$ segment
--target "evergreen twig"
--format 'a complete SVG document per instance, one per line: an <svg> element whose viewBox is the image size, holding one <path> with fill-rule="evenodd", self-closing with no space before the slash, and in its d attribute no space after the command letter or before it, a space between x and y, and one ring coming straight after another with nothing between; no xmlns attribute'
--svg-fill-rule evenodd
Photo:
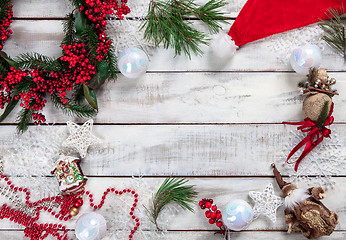
<svg viewBox="0 0 346 240"><path fill-rule="evenodd" d="M108 53L107 51L106 59L109 65L109 79L113 79L113 80L117 78L117 72L118 70L117 65L117 60L114 47L112 44L109 48ZM110 39L107 39L107 41L110 41Z"/></svg>
<svg viewBox="0 0 346 240"><path fill-rule="evenodd" d="M72 45L75 41L75 36L74 23L75 19L73 13L69 13L71 14L66 15L66 17L64 21L63 22L63 28L65 35L63 40L61 44L62 45Z"/></svg>
<svg viewBox="0 0 346 240"><path fill-rule="evenodd" d="M23 108L19 113L17 119L18 123L17 128L17 132L20 134L24 133L28 128L28 126L32 118L32 114L34 111L31 107L29 108Z"/></svg>
<svg viewBox="0 0 346 240"><path fill-rule="evenodd" d="M208 41L207 34L200 31L192 27L192 20L186 20L194 17L199 19L207 25L211 33L215 33L221 30L220 22L226 22L225 20L224 13L220 12L220 8L228 4L223 0L209 0L204 6L198 6L195 2L195 0L150 0L147 16L140 29L145 29L144 34L144 38L149 41L151 41L158 47L161 43L165 49L172 47L175 51L175 55L180 55L183 53L191 59L191 52L197 55L201 55L203 53L199 45L207 45Z"/></svg>
<svg viewBox="0 0 346 240"><path fill-rule="evenodd" d="M69 99L67 103L63 104L60 97L56 95L51 95L51 98L53 103L55 107L62 110L64 114L81 118L92 118L96 116L97 112L98 111L88 105L80 104L76 103Z"/></svg>
<svg viewBox="0 0 346 240"><path fill-rule="evenodd" d="M325 34L322 38L329 46L335 49L341 54L344 56L345 60L346 60L346 32L345 26L342 22L342 20L341 15L345 13L343 6L342 8L341 6L340 10L334 9L329 9L326 13L327 17L328 15L329 20L325 20L321 21L320 26L323 30L324 30Z"/></svg>
<svg viewBox="0 0 346 240"><path fill-rule="evenodd" d="M198 193L195 189L195 185L185 185L189 181L185 179L180 179L169 177L164 181L156 193L153 197L150 208L145 208L150 216L150 220L154 223L158 230L161 231L159 226L157 220L161 212L168 204L172 203L176 203L180 206L185 210L194 211L191 204L195 202L195 198L197 197Z"/></svg>
<svg viewBox="0 0 346 240"><path fill-rule="evenodd" d="M61 71L61 65L58 60L55 59L47 56L42 55L38 53L24 53L20 55L15 59L16 67L24 70L28 69L39 68L44 70L57 72Z"/></svg>

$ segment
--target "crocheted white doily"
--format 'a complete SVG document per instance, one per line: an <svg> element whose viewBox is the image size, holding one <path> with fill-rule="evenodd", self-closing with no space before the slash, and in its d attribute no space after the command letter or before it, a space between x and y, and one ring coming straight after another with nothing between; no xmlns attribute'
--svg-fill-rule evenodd
<svg viewBox="0 0 346 240"><path fill-rule="evenodd" d="M346 168L345 163L346 157L342 154L343 140L336 132L336 129L332 127L332 131L331 138L324 138L323 142L314 148L300 163L297 172L294 171L294 164L287 164L286 159L291 150L303 139L306 137L306 133L302 133L301 131L293 130L291 132L291 136L288 140L285 148L281 157L281 161L286 171L288 171L290 177L289 181L295 184L303 183L310 187L315 186L320 186L326 189L331 188L335 185L335 181L331 176L341 174ZM296 160L300 155L304 147L292 156L291 161Z"/></svg>

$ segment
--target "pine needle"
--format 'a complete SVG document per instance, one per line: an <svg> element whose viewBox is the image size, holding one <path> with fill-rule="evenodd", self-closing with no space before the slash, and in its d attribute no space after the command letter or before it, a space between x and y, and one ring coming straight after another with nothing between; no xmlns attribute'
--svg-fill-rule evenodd
<svg viewBox="0 0 346 240"><path fill-rule="evenodd" d="M36 53L26 53L19 55L15 60L17 69L18 68L22 68L20 69L25 70L37 68L48 71L52 71L57 72L61 71L61 67L60 63L56 59Z"/></svg>
<svg viewBox="0 0 346 240"><path fill-rule="evenodd" d="M224 15L219 9L228 4L223 0L210 0L204 6L199 6L192 0L150 0L147 16L140 29L145 29L144 34L144 38L149 41L151 41L157 46L163 45L164 48L172 47L175 51L175 55L180 55L183 53L191 59L191 53L198 55L204 54L203 53L199 45L207 45L208 41L207 34L195 29L192 25L192 21L185 19L197 18L204 22L207 25L210 32L215 33L221 30L220 22L226 22Z"/></svg>
<svg viewBox="0 0 346 240"><path fill-rule="evenodd" d="M153 197L151 205L149 209L145 208L150 216L150 220L154 223L159 231L161 230L157 222L158 217L162 211L168 204L175 203L182 207L184 210L188 210L194 213L193 207L190 205L195 202L195 198L197 197L198 193L195 189L195 185L184 185L189 181L185 179L180 179L169 177L164 181L156 193Z"/></svg>
<svg viewBox="0 0 346 240"><path fill-rule="evenodd" d="M88 105L79 104L72 101L73 100L68 99L68 102L65 104L62 103L60 97L56 95L51 95L51 98L53 103L55 107L62 110L64 114L71 116L75 116L81 118L92 118L96 116L97 112L98 111Z"/></svg>
<svg viewBox="0 0 346 240"><path fill-rule="evenodd" d="M24 133L28 128L28 126L32 118L32 113L35 111L31 108L31 104L29 109L25 108L22 109L19 113L17 119L18 123L17 128L17 132L20 134Z"/></svg>
<svg viewBox="0 0 346 240"><path fill-rule="evenodd" d="M74 23L75 19L73 13L69 13L71 14L66 15L66 17L64 21L63 22L63 28L65 35L63 40L61 44L62 45L72 45L75 41L75 36Z"/></svg>
<svg viewBox="0 0 346 240"><path fill-rule="evenodd" d="M343 6L342 8L341 6L340 10L334 9L329 9L326 13L327 17L328 15L329 20L325 20L321 21L320 26L323 30L324 30L325 34L322 38L329 46L337 50L346 60L346 37L345 26L342 22L342 20L341 15L345 13Z"/></svg>

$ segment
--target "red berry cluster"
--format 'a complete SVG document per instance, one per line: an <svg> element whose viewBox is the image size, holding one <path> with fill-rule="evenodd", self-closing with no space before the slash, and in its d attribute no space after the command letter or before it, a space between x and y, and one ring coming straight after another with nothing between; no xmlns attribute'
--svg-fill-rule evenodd
<svg viewBox="0 0 346 240"><path fill-rule="evenodd" d="M219 227L222 232L226 231L225 230L225 228L221 219L222 219L222 215L220 209L219 211L216 205L213 205L213 199L202 199L199 203L200 208L203 209L208 209L205 213L205 215L208 219L209 217L209 223L212 224L216 223L216 226Z"/></svg>
<svg viewBox="0 0 346 240"><path fill-rule="evenodd" d="M97 0L85 0L85 4L78 9L82 12L84 12L87 17L93 24L99 37L98 47L96 51L97 55L96 58L99 62L103 59L108 52L112 41L106 39L105 28L107 24L106 19L107 15L112 15L116 14L120 19L123 19L123 15L130 13L130 8L126 4L128 0L121 0L121 4L120 7L118 1L112 0L103 0L105 1Z"/></svg>
<svg viewBox="0 0 346 240"><path fill-rule="evenodd" d="M88 84L88 82L91 78L96 72L95 66L90 62L88 54L84 43L76 43L72 45L63 45L62 47L64 51L64 55L59 59L69 63L69 68L72 71L68 71L61 73L61 77L63 82L67 84L60 89L59 90L64 92L63 93L64 96L67 93L62 90L66 89L71 90L73 89L73 83L78 84L83 83Z"/></svg>
<svg viewBox="0 0 346 240"><path fill-rule="evenodd" d="M77 85L83 83L87 84L92 75L96 74L95 66L90 63L87 52L83 43L76 43L73 45L63 45L64 55L59 59L63 62L68 62L68 70L61 72L48 72L44 70L33 69L29 72L25 72L11 67L10 70L5 78L0 78L0 108L4 108L4 105L11 100L11 93L17 84L23 81L27 81L26 77L31 77L34 84L30 89L20 92L15 97L16 100L21 99L20 106L28 109L32 109L35 111L32 115L35 124L41 124L46 121L45 116L41 113L37 113L44 108L46 103L45 96L46 93L55 94L59 96L63 104L67 104L67 99L65 99L68 90L73 90L74 85Z"/></svg>
<svg viewBox="0 0 346 240"><path fill-rule="evenodd" d="M21 82L23 78L27 76L27 73L17 69L15 69L11 67L9 72L6 77L3 78L0 74L0 109L3 109L5 104L10 102L11 98L11 92L16 85Z"/></svg>
<svg viewBox="0 0 346 240"><path fill-rule="evenodd" d="M12 8L13 6L8 1L8 9L9 10L5 11L5 16L2 17L5 18L1 21L0 22L0 50L4 49L3 48L3 42L7 40L9 34L12 34L12 30L10 29L8 29L10 25L12 22L13 13Z"/></svg>

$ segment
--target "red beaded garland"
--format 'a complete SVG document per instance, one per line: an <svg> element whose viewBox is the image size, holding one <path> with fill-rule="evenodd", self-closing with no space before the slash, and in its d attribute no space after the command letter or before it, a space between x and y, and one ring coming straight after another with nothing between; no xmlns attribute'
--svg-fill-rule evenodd
<svg viewBox="0 0 346 240"><path fill-rule="evenodd" d="M68 195L56 196L44 198L35 202L30 202L30 192L28 189L14 186L10 180L3 175L0 175L0 179L3 179L6 183L15 192L19 191L25 193L26 204L30 207L36 207L34 216L29 216L23 211L12 208L6 204L3 204L0 208L0 219L4 219L6 218L14 222L25 226L24 232L25 236L33 240L44 239L50 235L59 240L67 240L67 228L61 224L52 224L44 223L40 224L36 222L39 220L41 210L45 211L61 221L66 221L71 219L70 210L73 207L81 207L83 204L83 200L81 197L85 194L89 199L90 205L94 210L101 209L107 196L111 191L116 195L121 195L124 193L128 193L132 195L134 199L134 201L129 214L134 221L135 226L131 231L129 238L130 240L133 238L133 234L137 231L140 224L139 218L134 215L134 211L137 205L138 199L138 194L133 190L129 189L125 189L122 191L117 191L113 188L108 188L103 194L102 199L99 204L94 204L93 194L88 191L83 190L77 193ZM45 202L57 202L60 208L59 212L54 212L52 208L44 207L40 205ZM63 231L62 234L57 231Z"/></svg>

